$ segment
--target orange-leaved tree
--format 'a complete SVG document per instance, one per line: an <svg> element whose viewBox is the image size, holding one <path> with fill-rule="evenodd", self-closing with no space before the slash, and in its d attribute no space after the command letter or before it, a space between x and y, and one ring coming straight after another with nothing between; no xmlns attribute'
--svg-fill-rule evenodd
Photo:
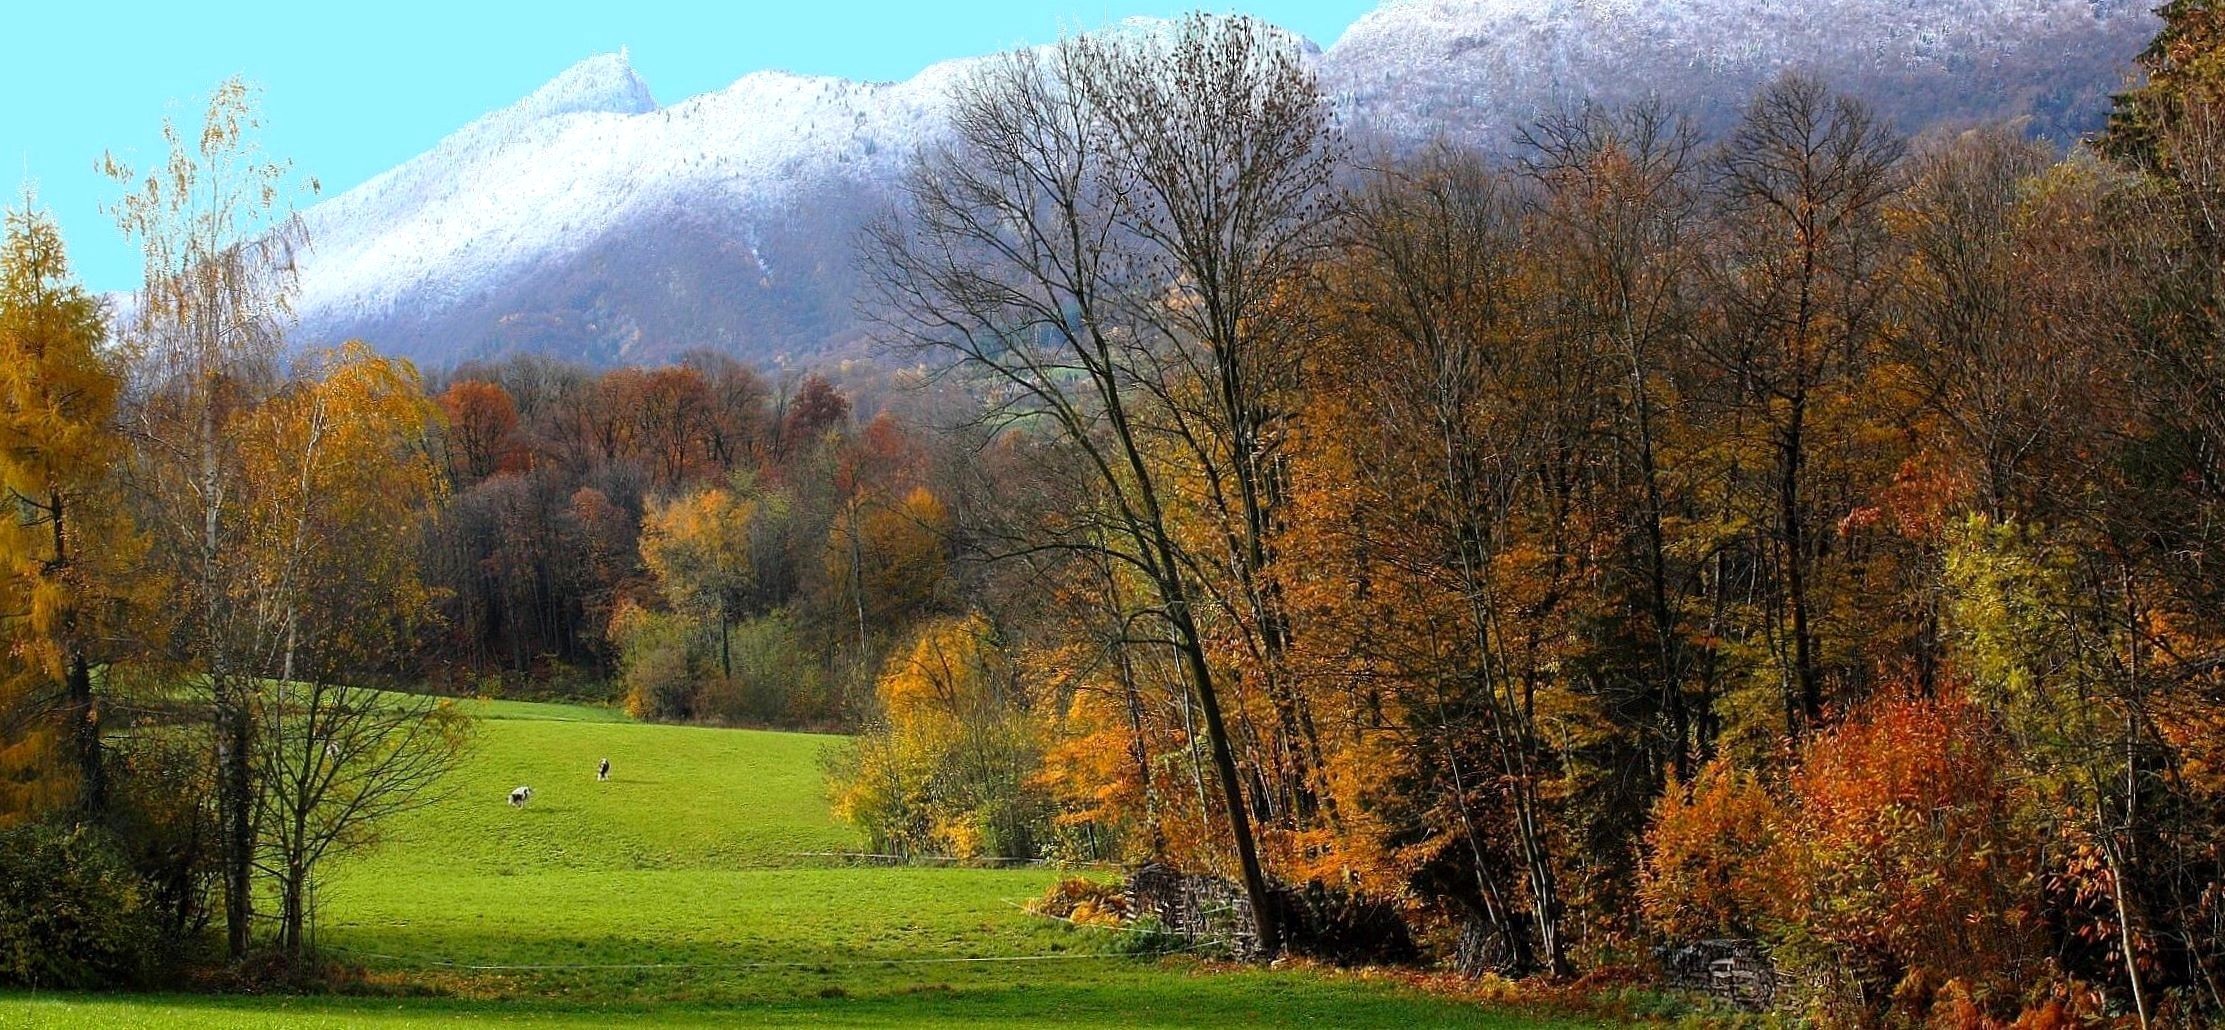
<svg viewBox="0 0 2225 1030"><path fill-rule="evenodd" d="M261 613L261 639L274 658L251 689L256 866L274 882L280 906L278 946L297 956L305 945L307 901L315 871L329 855L375 842L381 820L436 800L439 781L460 762L470 722L444 698L380 691L363 679L382 671L428 627L433 607L417 563L425 519L444 493L445 479L431 444L440 416L409 363L379 356L359 342L307 359L305 372L248 416L239 436L249 492L241 512L249 561L235 589L243 609Z"/></svg>
<svg viewBox="0 0 2225 1030"><path fill-rule="evenodd" d="M872 623L887 627L893 620L919 613L932 602L945 574L949 515L943 503L924 487L914 487L894 503L840 512L827 538L826 558L829 580L846 593L855 592L854 608Z"/></svg>
<svg viewBox="0 0 2225 1030"><path fill-rule="evenodd" d="M94 692L99 641L112 638L121 601L119 576L133 540L130 522L120 509L111 475L120 448L111 415L120 389L99 301L71 280L60 232L46 215L29 209L8 212L0 248L0 585L0 736L0 826L55 806L74 781L76 806L85 816L97 815L106 806L107 780L102 751L102 711Z"/></svg>
<svg viewBox="0 0 2225 1030"><path fill-rule="evenodd" d="M512 397L500 384L474 380L462 380L453 384L437 399L446 416L445 447L449 469L460 487L522 464L523 451L517 438L518 414Z"/></svg>

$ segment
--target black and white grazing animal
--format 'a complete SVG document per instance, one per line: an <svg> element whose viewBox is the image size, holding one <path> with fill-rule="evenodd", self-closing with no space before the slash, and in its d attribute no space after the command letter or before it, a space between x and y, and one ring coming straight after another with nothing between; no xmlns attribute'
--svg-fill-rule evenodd
<svg viewBox="0 0 2225 1030"><path fill-rule="evenodd" d="M523 808L533 795L533 789L529 786L518 786L509 794L509 802L512 807Z"/></svg>
<svg viewBox="0 0 2225 1030"><path fill-rule="evenodd" d="M600 760L598 768L598 781L608 781L610 770L611 765L609 759L606 757Z"/></svg>

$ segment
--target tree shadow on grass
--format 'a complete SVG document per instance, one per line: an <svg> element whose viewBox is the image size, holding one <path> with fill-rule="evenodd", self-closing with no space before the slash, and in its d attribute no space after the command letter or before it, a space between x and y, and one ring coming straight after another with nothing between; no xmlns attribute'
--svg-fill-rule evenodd
<svg viewBox="0 0 2225 1030"><path fill-rule="evenodd" d="M833 984L814 989L800 981L803 996L790 999L725 1003L690 1001L647 1003L513 999L500 1002L412 998L0 995L0 1022L15 1026L15 1017L27 1017L31 1025L122 1026L165 1025L221 1025L253 1030L264 1027L385 1027L485 1021L564 1028L633 1024L662 1026L957 1027L1003 1024L1123 1028L1322 1026L1359 1028L1472 1027L1488 1030L1555 1030L1595 1024L1514 1013L1352 981L1299 974L1236 974L1193 977L1156 969L1154 975L1117 977L1105 984L1018 984L993 987L957 987L932 982L872 995L859 995Z"/></svg>

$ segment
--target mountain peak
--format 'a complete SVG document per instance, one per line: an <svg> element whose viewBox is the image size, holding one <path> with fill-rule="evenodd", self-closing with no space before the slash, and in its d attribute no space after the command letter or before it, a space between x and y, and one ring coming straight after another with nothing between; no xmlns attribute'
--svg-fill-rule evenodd
<svg viewBox="0 0 2225 1030"><path fill-rule="evenodd" d="M517 110L528 117L539 118L582 112L641 114L657 110L658 106L649 89L632 68L628 51L622 47L618 52L594 55L575 64L538 89L518 105Z"/></svg>
<svg viewBox="0 0 2225 1030"><path fill-rule="evenodd" d="M474 121L417 157L303 213L317 246L300 265L302 339L364 338L433 366L520 349L602 361L657 361L691 347L720 347L753 357L814 354L857 345L864 287L849 249L867 217L902 200L901 180L918 150L945 138L952 86L978 59L945 60L900 83L869 84L775 72L752 72L726 88L660 108L621 49L578 62L525 99ZM2157 26L2144 0L1385 0L1325 52L1307 50L1348 131L1395 150L1445 138L1503 154L1518 127L1576 99L1616 105L1655 96L1715 135L1734 122L1752 92L1788 68L1803 68L1866 100L1903 130L2017 118L2051 139L2069 140L2099 124L2126 69ZM1161 37L1175 22L1141 19L1112 25L1113 33Z"/></svg>

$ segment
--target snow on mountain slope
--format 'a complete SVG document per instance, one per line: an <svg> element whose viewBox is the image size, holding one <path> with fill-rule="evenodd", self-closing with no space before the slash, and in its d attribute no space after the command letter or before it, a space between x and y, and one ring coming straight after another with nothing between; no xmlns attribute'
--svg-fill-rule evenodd
<svg viewBox="0 0 2225 1030"><path fill-rule="evenodd" d="M589 58L516 105L469 124L428 152L304 213L313 249L302 262L300 307L306 332L321 337L484 301L519 275L574 257L630 226L654 233L679 221L722 221L746 237L750 228L781 217L812 188L841 178L890 181L921 138L934 130L953 66L939 66L904 84L874 85L764 71L745 76L726 89L660 109L621 53ZM444 345L468 348L474 341L395 341L403 352L431 358Z"/></svg>
<svg viewBox="0 0 2225 1030"><path fill-rule="evenodd" d="M305 213L314 249L301 261L302 340L360 336L433 367L519 349L599 362L660 360L701 345L762 359L819 355L857 339L851 240L861 220L887 204L912 153L939 133L951 87L978 59L944 62L903 83L872 84L775 72L750 73L726 88L661 108L621 52L583 60L525 99L467 125L425 153ZM1908 131L1943 122L2026 116L2036 131L2060 139L2093 128L2155 23L2146 0L1391 0L1357 21L1326 53L1304 45L1355 130L1407 145L1441 134L1489 147L1504 147L1520 124L1554 106L1586 98L1620 103L1653 93L1719 130L1756 86L1787 69L1808 69L1872 101ZM1134 19L1119 31L1163 31L1164 24Z"/></svg>
<svg viewBox="0 0 2225 1030"><path fill-rule="evenodd" d="M1940 121L2030 117L2034 130L2060 140L2092 128L2156 25L2149 0L1391 0L1354 23L1327 53L1323 84L1343 97L1355 124L1408 140L1441 132L1487 145L1504 145L1518 126L1542 111L1590 99L1619 104L1656 94L1711 129L1727 123L1754 88L1787 70L1804 70L1866 98L1910 132Z"/></svg>

